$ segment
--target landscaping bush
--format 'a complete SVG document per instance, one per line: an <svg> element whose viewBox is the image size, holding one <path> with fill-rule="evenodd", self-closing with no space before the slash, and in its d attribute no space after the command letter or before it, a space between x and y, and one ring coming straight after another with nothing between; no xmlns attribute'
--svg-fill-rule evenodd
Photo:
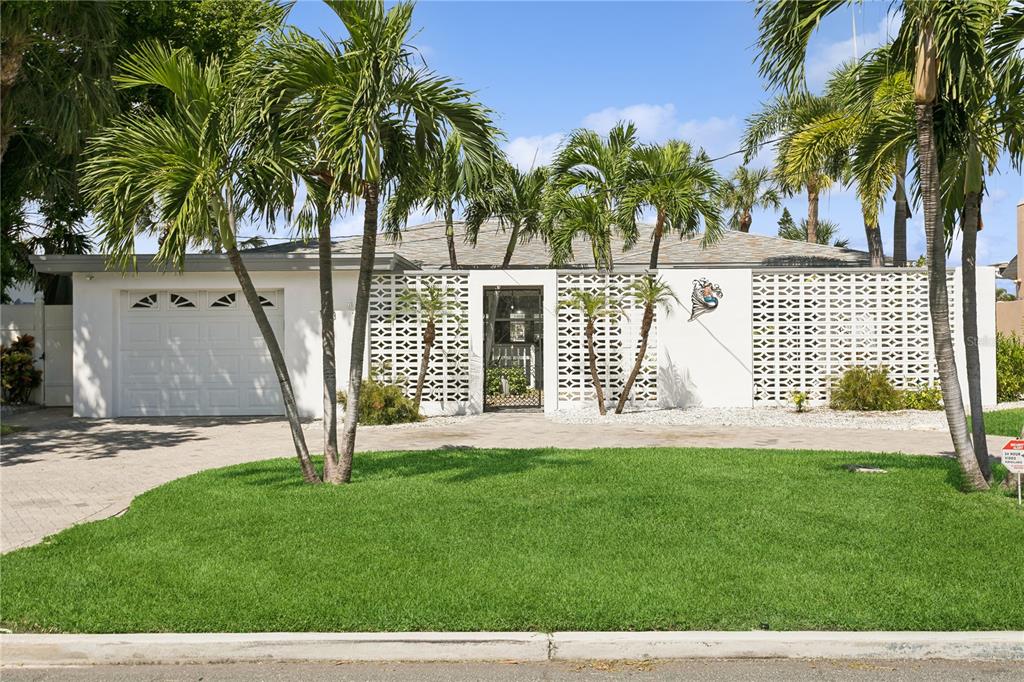
<svg viewBox="0 0 1024 682"><path fill-rule="evenodd" d="M900 391L901 403L901 409L928 410L941 410L943 407L941 389L937 386L926 386L920 388Z"/></svg>
<svg viewBox="0 0 1024 682"><path fill-rule="evenodd" d="M996 343L997 399L1001 402L1024 400L1024 338L1014 334L1006 334L998 333Z"/></svg>
<svg viewBox="0 0 1024 682"><path fill-rule="evenodd" d="M33 352L35 345L34 338L30 335L19 336L10 346L0 346L0 385L2 385L2 397L5 404L22 404L28 402L32 390L39 386L42 380L42 371L35 367L33 357Z"/></svg>
<svg viewBox="0 0 1024 682"><path fill-rule="evenodd" d="M903 403L901 393L892 383L889 377L889 369L883 365L876 368L854 367L848 369L832 387L830 399L830 408L837 410L876 411L887 411L900 409Z"/></svg>
<svg viewBox="0 0 1024 682"><path fill-rule="evenodd" d="M365 425L386 425L415 422L421 419L412 400L405 396L403 388L395 384L387 384L372 380L363 380L361 389L358 416L358 423ZM348 400L344 391L338 391L338 402L347 410Z"/></svg>
<svg viewBox="0 0 1024 682"><path fill-rule="evenodd" d="M487 369L485 375L485 386L486 394L490 396L502 394L502 377L506 378L508 383L509 395L523 395L527 393L529 386L524 370L519 367L493 367Z"/></svg>

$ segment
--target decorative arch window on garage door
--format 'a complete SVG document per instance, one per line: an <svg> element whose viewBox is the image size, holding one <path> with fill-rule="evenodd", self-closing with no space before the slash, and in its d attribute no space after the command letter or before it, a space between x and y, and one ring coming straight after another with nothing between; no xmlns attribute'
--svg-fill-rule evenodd
<svg viewBox="0 0 1024 682"><path fill-rule="evenodd" d="M142 295L135 298L130 307L133 309L153 309L158 307L158 293L150 293L148 294Z"/></svg>
<svg viewBox="0 0 1024 682"><path fill-rule="evenodd" d="M193 300L184 295L176 293L170 293L170 302L173 308L196 308L196 305Z"/></svg>
<svg viewBox="0 0 1024 682"><path fill-rule="evenodd" d="M210 308L233 308L235 305L237 296L235 292L230 292L232 293L225 294L213 300L210 304Z"/></svg>

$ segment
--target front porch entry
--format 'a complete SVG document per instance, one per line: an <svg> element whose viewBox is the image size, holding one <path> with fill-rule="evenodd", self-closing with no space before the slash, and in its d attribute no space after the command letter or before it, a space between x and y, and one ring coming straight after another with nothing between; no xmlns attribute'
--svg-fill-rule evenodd
<svg viewBox="0 0 1024 682"><path fill-rule="evenodd" d="M484 327L484 411L500 409L543 409L544 368L543 345L543 289L539 287L497 287L484 287L483 323Z"/></svg>

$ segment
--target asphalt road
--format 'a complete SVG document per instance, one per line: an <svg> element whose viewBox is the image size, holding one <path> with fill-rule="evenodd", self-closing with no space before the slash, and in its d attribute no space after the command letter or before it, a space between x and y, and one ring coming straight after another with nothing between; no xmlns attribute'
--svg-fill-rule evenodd
<svg viewBox="0 0 1024 682"><path fill-rule="evenodd" d="M389 682L403 680L422 682L457 682L483 680L497 682L528 680L587 682L594 680L635 680L642 681L687 680L698 682L782 680L789 682L840 680L898 682L918 680L936 682L979 680L1018 681L1024 678L1024 662L1003 663L943 661L875 661L765 660L711 660L703 659L659 662L439 663L425 664L365 663L313 664L234 664L187 666L97 666L77 668L18 669L4 668L0 674L4 682L96 681L113 682L222 682L235 680L277 682L300 680L305 682L336 681Z"/></svg>

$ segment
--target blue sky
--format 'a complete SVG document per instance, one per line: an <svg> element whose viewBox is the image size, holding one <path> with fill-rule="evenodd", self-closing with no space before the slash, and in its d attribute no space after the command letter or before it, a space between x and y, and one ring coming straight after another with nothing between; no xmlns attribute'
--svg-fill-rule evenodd
<svg viewBox="0 0 1024 682"><path fill-rule="evenodd" d="M580 125L605 130L621 117L635 120L643 137L655 141L680 136L704 147L715 156L735 150L745 119L770 97L754 67L756 26L751 2L432 2L418 3L413 19L417 32L412 41L432 69L457 79L478 93L479 99L498 113L498 122L507 135L505 146L512 159L523 166L548 161L562 134ZM821 87L830 69L854 55L853 24L855 19L859 54L883 42L896 29L887 2L866 2L841 11L824 23L809 48L808 73L811 87ZM1008 259L1015 248L1015 205L1024 198L1023 178L1004 161L989 182L984 208L985 227L979 240L979 262L987 263ZM865 238L857 202L849 189L838 187L822 197L821 216L837 221L854 248L864 248ZM299 0L288 20L310 34L342 35L341 23L320 1ZM774 211L755 215L753 232L775 234L778 216ZM916 214L910 225L910 253L915 256L923 251L923 227ZM338 218L335 235L350 234L358 229L360 215ZM891 201L882 218L886 252L891 255ZM800 196L785 202L796 219L806 214L806 201ZM737 156L719 163L721 172L730 172L740 160ZM771 151L764 151L755 163L770 164ZM959 261L955 249L950 261Z"/></svg>

